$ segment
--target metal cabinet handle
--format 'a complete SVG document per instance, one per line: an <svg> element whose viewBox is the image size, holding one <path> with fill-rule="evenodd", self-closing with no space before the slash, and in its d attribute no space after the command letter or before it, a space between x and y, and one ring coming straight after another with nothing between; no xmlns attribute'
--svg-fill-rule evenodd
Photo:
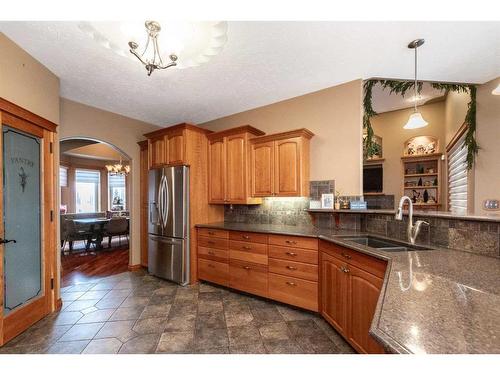
<svg viewBox="0 0 500 375"><path fill-rule="evenodd" d="M351 256L343 252L340 254L347 259L351 259Z"/></svg>
<svg viewBox="0 0 500 375"><path fill-rule="evenodd" d="M297 242L292 240L286 240L285 242L288 244L292 244L293 245L297 244Z"/></svg>
<svg viewBox="0 0 500 375"><path fill-rule="evenodd" d="M17 241L15 240L9 240L1 238L0 239L0 244L5 244L13 242L11 243L17 243Z"/></svg>
<svg viewBox="0 0 500 375"><path fill-rule="evenodd" d="M252 268L248 266L244 266L242 267L246 270L250 270Z"/></svg>
<svg viewBox="0 0 500 375"><path fill-rule="evenodd" d="M251 250L251 247L249 246L242 246L243 249L247 250Z"/></svg>
<svg viewBox="0 0 500 375"><path fill-rule="evenodd" d="M210 255L214 255L215 253L212 251L208 251L209 256Z"/></svg>
<svg viewBox="0 0 500 375"><path fill-rule="evenodd" d="M251 238L247 235L243 235L241 236L245 239L249 239Z"/></svg>
<svg viewBox="0 0 500 375"><path fill-rule="evenodd" d="M208 264L208 267L214 268L216 267L212 264Z"/></svg>
<svg viewBox="0 0 500 375"><path fill-rule="evenodd" d="M287 265L286 268L290 270L297 270L297 268L292 266Z"/></svg>
<svg viewBox="0 0 500 375"><path fill-rule="evenodd" d="M296 253L292 252L286 252L286 255L293 256L293 257L297 255Z"/></svg>
<svg viewBox="0 0 500 375"><path fill-rule="evenodd" d="M290 286L296 286L297 284L296 283L287 281L286 284Z"/></svg>
<svg viewBox="0 0 500 375"><path fill-rule="evenodd" d="M215 241L209 241L211 240L207 241L208 244L215 244Z"/></svg>
<svg viewBox="0 0 500 375"><path fill-rule="evenodd" d="M345 273L349 273L350 272L349 268L343 267L342 265L341 270L342 271Z"/></svg>
<svg viewBox="0 0 500 375"><path fill-rule="evenodd" d="M211 231L208 231L208 234L211 235L215 235L215 232Z"/></svg>

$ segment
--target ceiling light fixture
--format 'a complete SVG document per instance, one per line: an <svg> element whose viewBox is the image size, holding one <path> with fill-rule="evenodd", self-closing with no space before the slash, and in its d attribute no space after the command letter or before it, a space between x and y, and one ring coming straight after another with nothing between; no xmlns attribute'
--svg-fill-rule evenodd
<svg viewBox="0 0 500 375"><path fill-rule="evenodd" d="M155 21L146 21L145 25L147 32L147 40L144 49L142 53L138 53L137 50L139 46L136 42L132 41L129 42L130 51L145 67L149 77L155 69L166 69L177 65L176 61L178 59L177 55L173 53L169 55L170 63L164 64L162 60L158 45L158 39L161 28L160 24Z"/></svg>
<svg viewBox="0 0 500 375"><path fill-rule="evenodd" d="M493 95L500 95L500 84L498 84L498 85L492 92Z"/></svg>
<svg viewBox="0 0 500 375"><path fill-rule="evenodd" d="M406 124L404 125L403 129L415 129L424 127L428 125L428 122L424 120L421 114L417 109L417 99L414 102L414 112L410 115L408 120ZM424 44L424 39L417 39L408 44L408 48L415 50L415 68L414 73L415 71L414 94L414 98L418 98L418 92L417 69L417 48Z"/></svg>
<svg viewBox="0 0 500 375"><path fill-rule="evenodd" d="M112 164L108 165L105 166L107 170L110 175L128 175L130 172L130 165L124 165L123 166L122 161L120 158L120 162L116 164Z"/></svg>

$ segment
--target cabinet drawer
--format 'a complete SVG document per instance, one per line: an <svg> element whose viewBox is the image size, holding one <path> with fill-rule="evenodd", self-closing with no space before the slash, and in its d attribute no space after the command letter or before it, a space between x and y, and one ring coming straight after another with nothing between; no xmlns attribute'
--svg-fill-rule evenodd
<svg viewBox="0 0 500 375"><path fill-rule="evenodd" d="M279 259L296 261L306 263L314 264L318 264L318 250L310 250L295 248L285 247L279 246L269 245L268 249L269 257Z"/></svg>
<svg viewBox="0 0 500 375"><path fill-rule="evenodd" d="M201 258L227 263L229 258L229 254L228 250L217 249L213 249L199 246L198 249L198 256Z"/></svg>
<svg viewBox="0 0 500 375"><path fill-rule="evenodd" d="M316 250L318 249L318 240L315 238L303 237L295 236L273 235L269 235L269 244L272 245L284 246L296 248L302 248Z"/></svg>
<svg viewBox="0 0 500 375"><path fill-rule="evenodd" d="M268 235L259 233L245 232L231 231L229 234L229 239L231 240L242 241L258 243L267 244L268 240Z"/></svg>
<svg viewBox="0 0 500 375"><path fill-rule="evenodd" d="M227 239L217 238L213 238L209 237L199 236L198 239L198 245L204 247L227 250L228 248L228 241Z"/></svg>
<svg viewBox="0 0 500 375"><path fill-rule="evenodd" d="M300 278L312 281L318 281L318 266L304 263L295 262L284 260L273 259L269 259L269 272L283 275L288 276Z"/></svg>
<svg viewBox="0 0 500 375"><path fill-rule="evenodd" d="M269 298L271 298L288 304L300 307L318 312L318 283L316 282L308 281L296 278L279 275L270 272L269 277Z"/></svg>
<svg viewBox="0 0 500 375"><path fill-rule="evenodd" d="M229 255L230 259L234 259L244 261L261 264L268 265L268 253L266 244L256 243L252 243L241 241L235 241L229 240Z"/></svg>
<svg viewBox="0 0 500 375"><path fill-rule="evenodd" d="M268 283L268 279L267 266L254 264L246 262L243 262L231 259L229 266L229 287L236 289L261 296L267 297Z"/></svg>
<svg viewBox="0 0 500 375"><path fill-rule="evenodd" d="M198 275L199 279L216 283L221 285L228 286L229 284L229 265L227 264L215 261L203 259L198 259Z"/></svg>
<svg viewBox="0 0 500 375"><path fill-rule="evenodd" d="M211 237L222 238L227 239L229 236L228 231L218 229L206 228L198 228L198 234L202 236Z"/></svg>
<svg viewBox="0 0 500 375"><path fill-rule="evenodd" d="M380 278L384 278L387 262L369 255L364 254L355 250L350 249L325 241L320 241L320 249L325 252L345 262L356 266Z"/></svg>

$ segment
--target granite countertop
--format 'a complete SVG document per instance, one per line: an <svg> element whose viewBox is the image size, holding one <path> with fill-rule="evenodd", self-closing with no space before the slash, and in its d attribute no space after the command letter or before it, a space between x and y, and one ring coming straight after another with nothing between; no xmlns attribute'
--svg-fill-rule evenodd
<svg viewBox="0 0 500 375"><path fill-rule="evenodd" d="M390 351L397 353L500 353L500 259L453 250L436 248L415 251L387 252L354 243L341 238L343 236L363 233L343 230L335 231L318 229L311 226L297 226L233 223L212 223L196 225L202 227L242 231L315 237L341 245L388 261L388 267L370 331L373 336Z"/></svg>

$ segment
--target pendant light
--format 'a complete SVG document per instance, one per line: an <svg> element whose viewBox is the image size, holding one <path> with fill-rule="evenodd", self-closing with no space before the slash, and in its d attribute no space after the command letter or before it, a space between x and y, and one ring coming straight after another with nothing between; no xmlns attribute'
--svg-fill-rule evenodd
<svg viewBox="0 0 500 375"><path fill-rule="evenodd" d="M492 95L500 95L500 84L492 91Z"/></svg>
<svg viewBox="0 0 500 375"><path fill-rule="evenodd" d="M416 39L409 44L408 47L415 50L415 74L414 91L415 95L414 102L414 112L410 115L408 120L406 124L404 125L403 129L415 129L424 127L428 125L428 122L424 120L421 114L417 109L417 98L418 92L417 83L418 85L417 76L417 48L424 44L424 39Z"/></svg>

